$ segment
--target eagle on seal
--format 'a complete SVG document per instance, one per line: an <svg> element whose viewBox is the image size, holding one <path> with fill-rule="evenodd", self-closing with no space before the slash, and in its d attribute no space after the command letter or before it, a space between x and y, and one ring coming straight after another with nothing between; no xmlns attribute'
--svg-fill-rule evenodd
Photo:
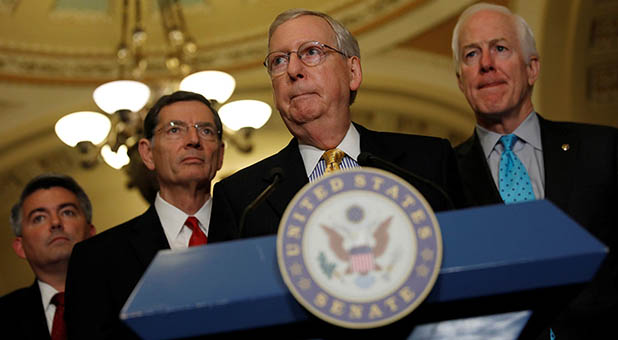
<svg viewBox="0 0 618 340"><path fill-rule="evenodd" d="M392 215L379 224L375 231L371 234L371 228L364 227L356 228L352 232L346 228L342 228L348 235L345 237L333 228L322 224L321 226L328 236L329 240L329 247L341 261L347 262L349 265L344 274L357 273L361 275L365 275L373 270L381 270L381 268L374 260L380 257L386 250L389 240L388 229L392 220ZM353 245L347 249L343 246L346 240ZM376 241L371 243L371 238Z"/></svg>

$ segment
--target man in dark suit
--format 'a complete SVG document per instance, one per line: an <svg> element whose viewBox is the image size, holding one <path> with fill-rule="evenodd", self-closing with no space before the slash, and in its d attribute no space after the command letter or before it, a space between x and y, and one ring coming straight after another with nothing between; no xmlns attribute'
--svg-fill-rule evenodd
<svg viewBox="0 0 618 340"><path fill-rule="evenodd" d="M71 252L75 244L95 234L95 227L91 224L92 210L90 200L81 187L70 177L62 175L46 174L34 178L25 187L18 202L12 207L10 219L15 238L12 244L14 251L18 256L27 260L36 277L35 281L31 286L17 290L0 298L0 325L4 339L66 339L66 331L62 317L64 308L63 301L68 263Z"/></svg>
<svg viewBox="0 0 618 340"><path fill-rule="evenodd" d="M452 45L459 86L474 111L477 123L474 135L455 149L464 187L468 200L475 205L518 202L509 193L517 190L514 186L506 190L508 181L507 166L508 162L519 162L525 169L520 172L521 183L529 182L529 199L549 199L600 240L610 247L610 253L594 280L567 308L552 326L557 339L595 338L615 325L610 317L618 314L618 274L615 251L618 239L616 234L618 198L618 130L610 127L548 121L535 112L531 99L533 86L541 69L533 35L523 18L513 14L505 7L478 3L463 12L454 30ZM506 140L515 141L508 148Z"/></svg>
<svg viewBox="0 0 618 340"><path fill-rule="evenodd" d="M145 137L139 141L139 151L144 163L150 170L154 170L160 188L154 203L145 213L76 246L70 261L67 283L67 320L69 327L69 337L73 339L130 339L138 337L119 320L119 313L133 289L158 251L162 249L181 249L195 245L204 244L207 240L211 206L210 193L211 180L222 165L224 145L221 139L223 129L217 112L203 96L194 93L179 91L160 98L150 110L144 122Z"/></svg>
<svg viewBox="0 0 618 340"><path fill-rule="evenodd" d="M275 103L283 121L294 138L288 145L277 154L240 171L216 184L213 193L213 238L220 240L263 235L276 233L284 209L301 187L320 176L331 167L328 155L333 155L333 168L345 169L357 166L360 152L369 152L431 181L434 185L415 180L410 181L423 193L434 210L452 208L447 196L460 205L460 185L453 152L448 141L436 138L371 131L351 122L350 109L362 80L359 44L344 26L324 13L302 10L289 10L280 14L271 25L269 32L269 52L264 63L271 78ZM272 170L278 168L281 179L275 191L260 205L246 215L246 225L239 226L244 210L275 178ZM441 187L448 195L442 194L436 186Z"/></svg>

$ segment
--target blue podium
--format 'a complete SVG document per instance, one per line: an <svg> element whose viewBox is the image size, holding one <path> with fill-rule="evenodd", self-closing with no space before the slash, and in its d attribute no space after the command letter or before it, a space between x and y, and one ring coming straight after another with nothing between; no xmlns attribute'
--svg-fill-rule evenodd
<svg viewBox="0 0 618 340"><path fill-rule="evenodd" d="M394 324L400 324L399 330L408 333L418 323L439 321L463 317L536 309L554 301L567 301L576 289L592 279L608 251L606 247L547 200L528 203L490 206L438 213L437 217L442 231L444 255L439 277L431 293L418 309ZM309 329L319 336L319 326L334 332L338 327L327 325L309 314L290 294L281 277L276 258L276 235L257 238L233 241L178 251L160 251L153 261L121 311L121 319L143 339L163 339L189 337L209 334L244 331L285 326L294 331L305 329L294 325L310 324Z"/></svg>

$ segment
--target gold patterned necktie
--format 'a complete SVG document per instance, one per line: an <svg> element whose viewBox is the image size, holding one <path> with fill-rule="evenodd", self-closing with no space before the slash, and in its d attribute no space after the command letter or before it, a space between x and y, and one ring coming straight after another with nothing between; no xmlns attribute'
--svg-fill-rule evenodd
<svg viewBox="0 0 618 340"><path fill-rule="evenodd" d="M340 170L340 164L345 154L342 150L336 149L331 149L326 151L322 156L326 163L325 173L329 173Z"/></svg>

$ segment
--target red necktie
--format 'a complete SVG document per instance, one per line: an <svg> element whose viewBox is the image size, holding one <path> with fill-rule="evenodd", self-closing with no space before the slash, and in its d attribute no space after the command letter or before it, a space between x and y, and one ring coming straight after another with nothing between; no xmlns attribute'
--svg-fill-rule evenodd
<svg viewBox="0 0 618 340"><path fill-rule="evenodd" d="M51 340L66 340L67 338L66 326L64 318L64 292L59 292L52 297L51 303L55 305L56 309L55 314L53 320L51 336Z"/></svg>
<svg viewBox="0 0 618 340"><path fill-rule="evenodd" d="M198 220L193 216L189 216L185 224L192 230L192 234L189 241L189 247L207 244L207 236L203 232L199 226Z"/></svg>

